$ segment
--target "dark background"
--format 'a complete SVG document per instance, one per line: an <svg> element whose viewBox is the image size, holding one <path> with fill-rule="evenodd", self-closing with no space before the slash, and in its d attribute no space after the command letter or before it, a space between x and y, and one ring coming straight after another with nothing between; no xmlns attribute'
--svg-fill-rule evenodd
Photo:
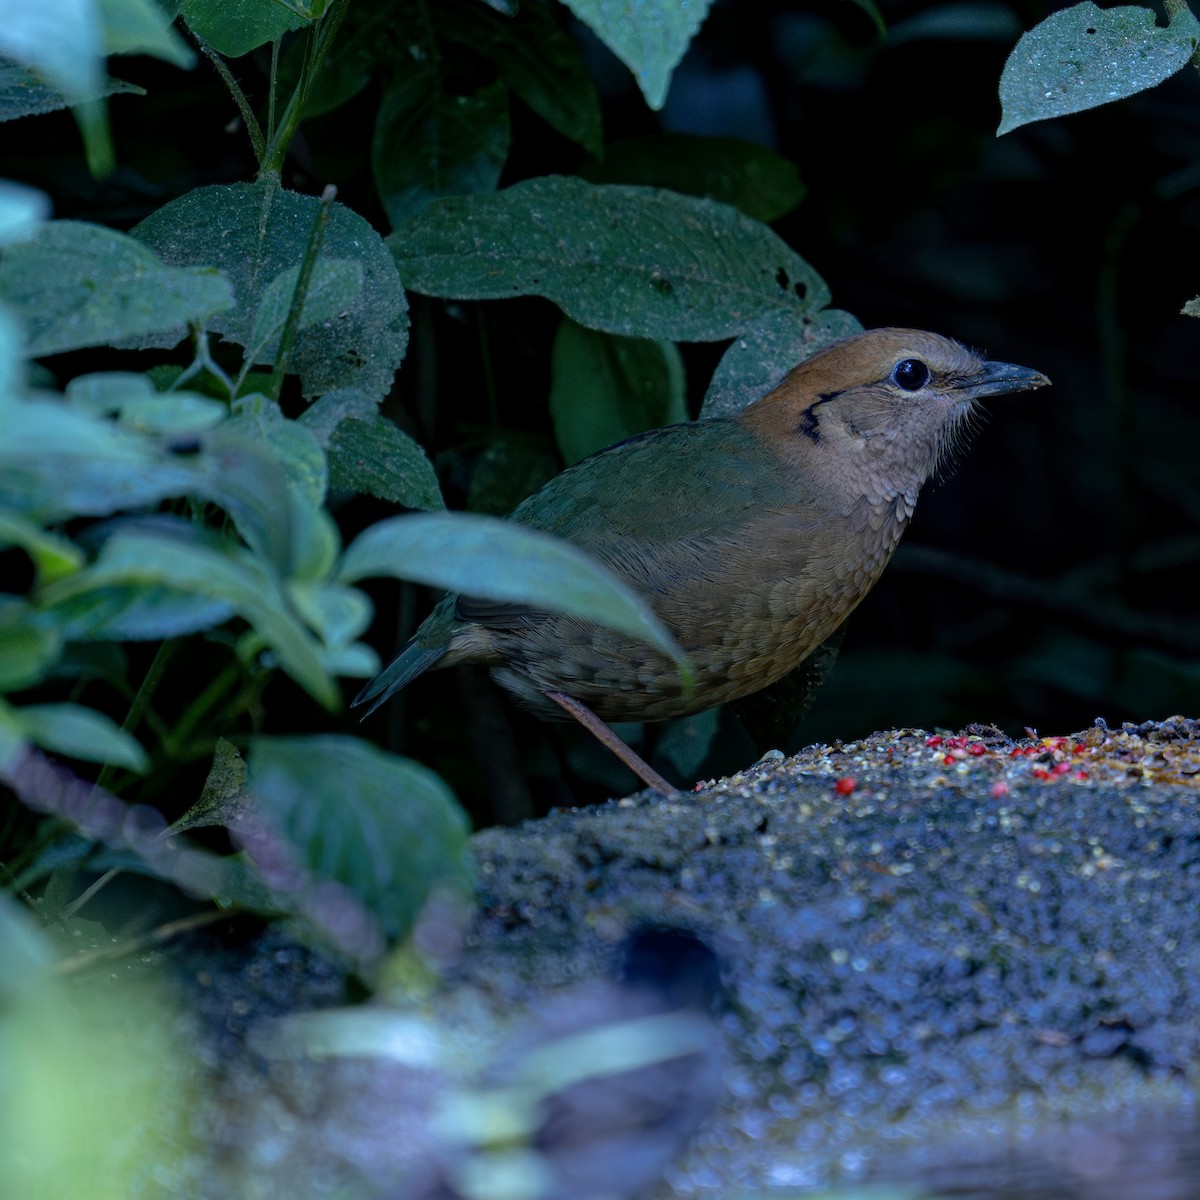
<svg viewBox="0 0 1200 1200"><path fill-rule="evenodd" d="M608 141L666 130L740 137L770 146L797 163L809 194L775 229L828 280L835 304L870 325L925 326L1050 375L1054 388L995 402L953 475L928 488L892 568L854 617L838 663L791 742L852 739L877 728L994 722L1009 732L1069 733L1102 714L1110 723L1196 713L1200 696L1200 629L1195 618L1200 529L1195 382L1200 373L1200 323L1177 314L1200 289L1200 79L1190 66L1165 85L1128 101L996 136L999 73L1018 36L1054 9L1040 4L881 2L888 39L856 4L819 0L809 4L717 2L679 69L662 113L647 110L628 71L578 26L601 90ZM556 309L540 300L464 306L414 298L413 340L388 411L430 448L451 506L465 504L498 428L543 472L556 470L545 401ZM111 101L120 172L102 185L87 178L71 118L61 113L3 127L0 173L49 190L58 214L125 227L192 186L250 178L255 168L229 96L206 63L186 74L147 60L117 60L115 73L148 87L149 95ZM367 730L443 771L480 823L608 794L625 784L575 731L547 730L480 686L447 673L422 680ZM380 95L371 87L350 104L303 126L284 184L311 193L334 181L341 199L388 232L370 181L370 130ZM503 182L582 167L583 155L513 100L513 149ZM386 656L428 607L428 596L381 587L374 639ZM690 778L745 765L758 750L726 715L711 757L684 763ZM694 410L723 346L685 347ZM341 513L350 529L384 514L369 502L355 501ZM276 712L308 703L283 679L271 685ZM243 86L253 93L262 55L237 61ZM703 725L672 736L703 746ZM71 375L96 364L66 361L51 365ZM464 89L480 67L462 64Z"/></svg>

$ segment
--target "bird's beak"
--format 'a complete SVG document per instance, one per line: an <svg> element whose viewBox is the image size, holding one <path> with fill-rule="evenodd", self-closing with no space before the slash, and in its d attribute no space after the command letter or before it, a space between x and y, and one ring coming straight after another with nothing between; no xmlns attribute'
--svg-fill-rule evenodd
<svg viewBox="0 0 1200 1200"><path fill-rule="evenodd" d="M962 398L974 399L986 396L1030 390L1050 385L1050 380L1044 374L1029 368L1002 362L987 362L980 373L968 380L957 390Z"/></svg>

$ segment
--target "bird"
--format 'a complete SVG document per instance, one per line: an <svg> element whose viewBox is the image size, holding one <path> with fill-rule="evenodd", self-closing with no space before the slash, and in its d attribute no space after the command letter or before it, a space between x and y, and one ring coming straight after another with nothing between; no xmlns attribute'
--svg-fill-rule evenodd
<svg viewBox="0 0 1200 1200"><path fill-rule="evenodd" d="M1034 369L989 359L952 338L921 330L889 327L869 330L836 341L793 367L773 389L735 413L649 430L602 449L553 478L511 512L510 520L565 539L593 555L645 599L685 652L693 670L689 679L667 655L629 636L565 615L452 593L443 598L393 661L352 702L370 712L426 670L464 663L485 664L497 682L542 719L576 718L654 790L671 796L675 790L610 729L607 722L658 721L687 716L761 690L788 674L835 631L877 582L910 521L922 486L951 459L978 400L1047 386L1050 379Z"/></svg>

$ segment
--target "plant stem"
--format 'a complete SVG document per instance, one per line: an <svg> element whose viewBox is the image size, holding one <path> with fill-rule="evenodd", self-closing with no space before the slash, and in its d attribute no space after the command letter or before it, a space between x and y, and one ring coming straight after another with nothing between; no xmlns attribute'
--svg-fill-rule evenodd
<svg viewBox="0 0 1200 1200"><path fill-rule="evenodd" d="M305 101L319 72L347 9L349 0L335 0L323 18L310 27L308 47L300 78L273 133L264 154L259 157L260 175L279 175L289 146L301 119Z"/></svg>
<svg viewBox="0 0 1200 1200"><path fill-rule="evenodd" d="M255 155L261 170L266 152L266 143L250 103L228 67L215 50L194 32L190 31L199 49L212 63L231 93L240 112L250 137Z"/></svg>
<svg viewBox="0 0 1200 1200"><path fill-rule="evenodd" d="M1186 0L1163 0L1163 5L1170 23L1173 23L1177 18L1192 17L1191 9ZM1200 72L1200 44L1197 44L1190 61L1195 68Z"/></svg>
<svg viewBox="0 0 1200 1200"><path fill-rule="evenodd" d="M319 256L337 192L333 185L327 185L322 193L317 212L293 293L285 323L281 335L273 369L267 388L267 395L274 400L278 400L292 346L299 331L301 318L313 271Z"/></svg>
<svg viewBox="0 0 1200 1200"><path fill-rule="evenodd" d="M152 697L165 672L167 663L175 647L175 641L170 639L161 643L135 695L122 725L122 731L130 733L140 724ZM94 785L98 789L109 790L117 768L110 763L103 766Z"/></svg>

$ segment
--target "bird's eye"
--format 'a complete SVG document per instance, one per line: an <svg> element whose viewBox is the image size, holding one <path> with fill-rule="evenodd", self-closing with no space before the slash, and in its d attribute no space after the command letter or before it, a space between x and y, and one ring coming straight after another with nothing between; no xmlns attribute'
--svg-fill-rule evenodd
<svg viewBox="0 0 1200 1200"><path fill-rule="evenodd" d="M919 390L926 385L930 377L930 371L926 364L920 360L911 358L902 360L896 364L891 373L892 380L901 388L908 391L914 391Z"/></svg>

